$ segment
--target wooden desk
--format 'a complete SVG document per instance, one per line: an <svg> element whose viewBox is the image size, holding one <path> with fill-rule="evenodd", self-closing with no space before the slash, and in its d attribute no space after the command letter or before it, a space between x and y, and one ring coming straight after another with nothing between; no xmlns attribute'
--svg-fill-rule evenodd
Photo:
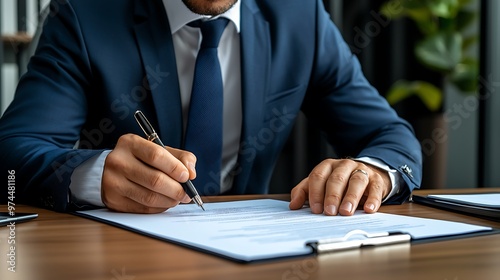
<svg viewBox="0 0 500 280"><path fill-rule="evenodd" d="M274 279L278 280L333 279L427 279L431 280L500 279L500 234L410 245L397 245L342 252L314 257L309 257L250 264L240 264L100 223L68 214L58 213L26 206L22 207L18 206L16 211L37 211L40 217L34 221L18 224L15 229L16 251L16 273L8 272L7 256L8 250L6 242L11 230L4 228L0 229L0 279L38 279L72 279L140 280L145 279L238 279ZM400 205L382 207L381 212L458 221L500 228L500 223L475 218L410 203ZM268 197L288 200L288 195L272 195L268 196L206 197L206 202L228 199L247 199ZM500 191L500 189L480 189L475 191Z"/></svg>

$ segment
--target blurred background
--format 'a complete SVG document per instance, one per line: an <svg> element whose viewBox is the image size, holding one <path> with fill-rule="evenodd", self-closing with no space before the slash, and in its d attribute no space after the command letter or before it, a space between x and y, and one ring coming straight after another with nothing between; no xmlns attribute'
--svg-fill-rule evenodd
<svg viewBox="0 0 500 280"><path fill-rule="evenodd" d="M411 123L421 144L424 161L424 179L421 188L434 189L482 187L500 187L500 129L496 127L495 121L500 122L500 16L500 0L324 0L325 6L353 52L361 62L366 77L397 111L400 115ZM0 113L4 112L13 97L18 79L26 70L26 65L35 45L38 23L49 0L2 0L0 4L0 27L2 42L0 46ZM276 167L270 190L275 193L286 192L308 174L315 165L324 158L336 156L314 125L301 116L297 121L292 135Z"/></svg>

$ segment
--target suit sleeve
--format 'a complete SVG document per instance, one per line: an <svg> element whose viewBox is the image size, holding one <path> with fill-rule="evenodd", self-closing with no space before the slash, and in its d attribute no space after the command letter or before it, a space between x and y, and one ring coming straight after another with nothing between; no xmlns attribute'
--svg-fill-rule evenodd
<svg viewBox="0 0 500 280"><path fill-rule="evenodd" d="M29 63L27 73L20 78L14 100L0 120L0 152L3 158L0 165L2 171L16 170L16 202L27 203L59 211L67 210L69 197L68 188L72 171L83 162L102 151L73 149L79 138L82 127L86 119L87 101L86 92L91 91L90 82L92 75L87 57L83 36L80 31L77 18L70 4L65 1L51 1L51 12L48 16L36 51ZM1 201L6 201L6 191L0 195Z"/></svg>
<svg viewBox="0 0 500 280"><path fill-rule="evenodd" d="M368 157L378 159L399 172L402 176L405 183L400 192L385 203L400 203L407 199L413 189L419 187L421 180L422 158L420 145L414 135L412 127L404 120L400 118L381 95L369 83L364 76L358 60L352 53L328 15L320 1L318 1L317 19L316 48L312 79L303 107L304 113L326 132L329 141L333 146L339 157Z"/></svg>

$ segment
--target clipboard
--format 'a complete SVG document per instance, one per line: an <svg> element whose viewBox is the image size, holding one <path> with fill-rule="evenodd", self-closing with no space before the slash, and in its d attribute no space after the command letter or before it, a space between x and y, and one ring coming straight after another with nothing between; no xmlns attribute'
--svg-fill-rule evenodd
<svg viewBox="0 0 500 280"><path fill-rule="evenodd" d="M195 204L180 205L163 213L153 214L143 214L121 213L102 209L79 211L74 214L109 224L147 236L241 263L248 263L321 254L346 250L406 243L437 241L445 239L496 233L491 227L440 220L381 213L364 214L360 211L351 216L331 216L311 214L308 208L292 211L288 207L288 202L269 199L259 199L228 202L206 203L206 212L201 211Z"/></svg>
<svg viewBox="0 0 500 280"><path fill-rule="evenodd" d="M380 246L405 243L409 243L412 239L410 234L399 232L389 232L371 233L361 230L354 230L347 233L344 237L307 242L306 245L311 247L316 254L330 253L340 251L363 248L363 247Z"/></svg>
<svg viewBox="0 0 500 280"><path fill-rule="evenodd" d="M465 200L447 199L441 198L438 196L429 195L427 196L412 195L410 201L415 203L433 207L462 214L470 215L472 216L490 220L500 222L500 207L496 206L490 206L469 202ZM460 194L454 196L459 197L467 194ZM477 195L486 195L489 193L483 193ZM490 193L493 194L498 195L498 193Z"/></svg>

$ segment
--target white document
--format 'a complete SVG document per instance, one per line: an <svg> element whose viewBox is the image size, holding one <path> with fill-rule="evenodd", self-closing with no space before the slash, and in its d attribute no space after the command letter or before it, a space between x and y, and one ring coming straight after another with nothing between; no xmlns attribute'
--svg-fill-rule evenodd
<svg viewBox="0 0 500 280"><path fill-rule="evenodd" d="M447 195L428 195L429 198L439 199L447 201L477 206L495 208L500 208L500 193L487 193L485 194L469 194Z"/></svg>
<svg viewBox="0 0 500 280"><path fill-rule="evenodd" d="M298 210L289 210L288 202L268 199L254 200L214 203L204 203L205 212L193 204L180 205L161 214L133 214L113 212L105 209L82 211L78 213L123 226L129 229L173 242L185 245L235 260L247 262L251 261L311 254L313 248L306 246L306 242L334 238L340 238L354 230L363 230L369 233L391 232L396 231L407 232L415 239L446 236L492 230L491 228L453 222L379 213L369 214L359 211L353 216L327 216L320 214L312 214L309 208Z"/></svg>

